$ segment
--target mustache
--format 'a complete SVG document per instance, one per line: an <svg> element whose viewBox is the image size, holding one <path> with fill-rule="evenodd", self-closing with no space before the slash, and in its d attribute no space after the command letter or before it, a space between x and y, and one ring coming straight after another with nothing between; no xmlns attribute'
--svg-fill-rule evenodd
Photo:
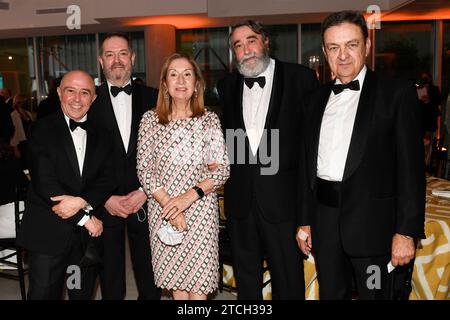
<svg viewBox="0 0 450 320"><path fill-rule="evenodd" d="M257 53L253 52L243 56L239 62L241 63L245 63L246 62L250 59L255 57L258 58L260 58L255 54Z"/></svg>
<svg viewBox="0 0 450 320"><path fill-rule="evenodd" d="M111 66L111 69L113 69L117 67L125 68L123 67L125 67L124 64L123 64L119 62L115 63L114 62Z"/></svg>

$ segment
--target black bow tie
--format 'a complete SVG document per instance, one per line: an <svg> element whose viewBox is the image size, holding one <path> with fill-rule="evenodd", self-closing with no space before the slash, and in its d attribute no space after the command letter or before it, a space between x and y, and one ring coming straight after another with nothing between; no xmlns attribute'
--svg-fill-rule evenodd
<svg viewBox="0 0 450 320"><path fill-rule="evenodd" d="M262 77L252 78L245 78L244 81L248 88L252 88L255 82L257 82L262 89L265 86L266 80L264 76L260 76Z"/></svg>
<svg viewBox="0 0 450 320"><path fill-rule="evenodd" d="M111 86L110 91L111 89L111 94L115 97L122 91L129 95L131 94L132 90L131 84L129 84L124 87Z"/></svg>
<svg viewBox="0 0 450 320"><path fill-rule="evenodd" d="M359 91L360 89L359 81L358 80L354 80L346 84L334 84L332 88L333 91L336 95L340 93L345 89L347 88L351 90Z"/></svg>
<svg viewBox="0 0 450 320"><path fill-rule="evenodd" d="M69 122L69 127L71 131L73 131L78 127L83 128L81 129L87 130L88 124L87 120L83 122L77 122L72 119L70 119Z"/></svg>

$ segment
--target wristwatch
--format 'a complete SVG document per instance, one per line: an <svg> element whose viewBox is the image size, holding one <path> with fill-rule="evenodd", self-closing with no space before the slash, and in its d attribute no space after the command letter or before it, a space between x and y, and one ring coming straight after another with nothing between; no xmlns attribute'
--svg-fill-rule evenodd
<svg viewBox="0 0 450 320"><path fill-rule="evenodd" d="M194 186L193 189L195 190L199 197L199 199L203 198L205 194L203 190L199 187L198 186Z"/></svg>

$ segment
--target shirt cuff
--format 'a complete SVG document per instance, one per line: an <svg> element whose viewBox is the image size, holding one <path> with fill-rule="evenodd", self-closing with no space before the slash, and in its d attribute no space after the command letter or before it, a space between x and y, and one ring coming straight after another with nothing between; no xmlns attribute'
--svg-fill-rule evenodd
<svg viewBox="0 0 450 320"><path fill-rule="evenodd" d="M82 219L77 223L77 225L82 227L89 219L91 217L88 215L84 215Z"/></svg>

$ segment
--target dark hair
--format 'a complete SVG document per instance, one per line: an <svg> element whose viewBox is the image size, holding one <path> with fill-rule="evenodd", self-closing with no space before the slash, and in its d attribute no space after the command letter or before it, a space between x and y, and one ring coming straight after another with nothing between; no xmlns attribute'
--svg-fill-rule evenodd
<svg viewBox="0 0 450 320"><path fill-rule="evenodd" d="M340 11L332 14L326 17L322 24L322 41L324 41L324 34L326 30L334 26L339 25L343 23L350 23L356 25L360 28L364 38L365 42L368 37L368 30L366 21L364 17L361 13L354 11Z"/></svg>
<svg viewBox="0 0 450 320"><path fill-rule="evenodd" d="M260 22L253 20L247 20L240 23L236 24L231 27L231 31L228 39L230 47L233 45L230 43L233 33L237 28L245 26L249 27L251 30L257 34L261 34L263 42L267 39L269 38L269 34L267 30Z"/></svg>
<svg viewBox="0 0 450 320"><path fill-rule="evenodd" d="M205 82L200 68L194 59L192 59L189 55L182 53L175 53L168 57L162 67L160 78L159 90L156 109L156 112L158 116L158 123L165 124L169 123L169 116L172 112L172 108L171 104L172 100L168 92L166 81L169 66L174 60L181 59L185 59L192 65L197 82L195 86L197 92L193 94L190 100L190 106L192 113L192 117L199 117L203 115L205 111L204 102L204 98Z"/></svg>
<svg viewBox="0 0 450 320"><path fill-rule="evenodd" d="M110 33L107 33L102 39L100 43L99 52L101 56L103 53L103 45L105 41L111 38L116 37L124 39L127 43L130 52L133 52L132 45L131 47L131 42L129 37L126 33L120 32L114 32Z"/></svg>

